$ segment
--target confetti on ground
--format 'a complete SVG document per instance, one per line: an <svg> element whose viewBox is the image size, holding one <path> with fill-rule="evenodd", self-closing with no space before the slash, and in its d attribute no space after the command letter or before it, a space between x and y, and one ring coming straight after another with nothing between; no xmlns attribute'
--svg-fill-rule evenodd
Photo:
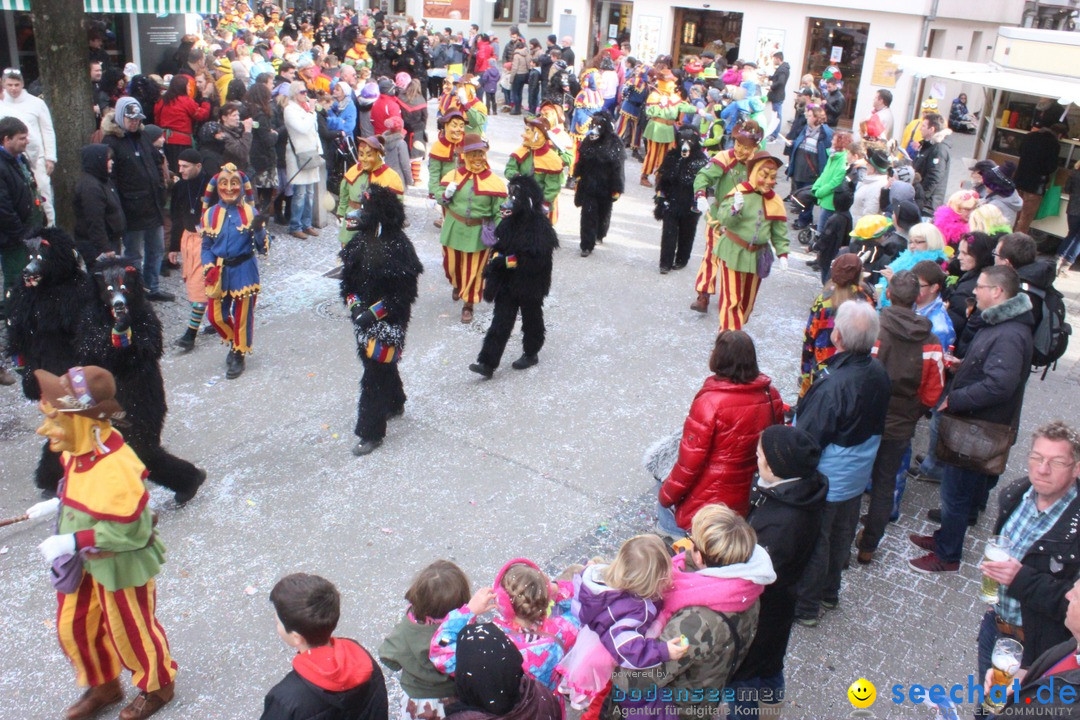
<svg viewBox="0 0 1080 720"><path fill-rule="evenodd" d="M384 527L383 529L382 527L382 532L386 534L393 534L393 530L390 528Z"/></svg>
<svg viewBox="0 0 1080 720"><path fill-rule="evenodd" d="M307 376L308 378L316 377L316 373L308 373Z"/></svg>
<svg viewBox="0 0 1080 720"><path fill-rule="evenodd" d="M337 433L333 433L332 436L333 439L337 439L339 438L339 434Z"/></svg>
<svg viewBox="0 0 1080 720"><path fill-rule="evenodd" d="M330 425L325 423L320 426L322 430L328 430L330 429Z"/></svg>
<svg viewBox="0 0 1080 720"><path fill-rule="evenodd" d="M216 376L209 379L205 384L206 387L211 387L215 385L219 382L219 377Z"/></svg>
<svg viewBox="0 0 1080 720"><path fill-rule="evenodd" d="M249 499L247 499L246 502L248 505L254 507L256 504L253 500Z"/></svg>
<svg viewBox="0 0 1080 720"><path fill-rule="evenodd" d="M0 555L6 554L10 551L8 546L2 546L4 547L0 547Z"/></svg>
<svg viewBox="0 0 1080 720"><path fill-rule="evenodd" d="M245 595L254 595L257 591L257 589L253 586L248 585L244 590Z"/></svg>

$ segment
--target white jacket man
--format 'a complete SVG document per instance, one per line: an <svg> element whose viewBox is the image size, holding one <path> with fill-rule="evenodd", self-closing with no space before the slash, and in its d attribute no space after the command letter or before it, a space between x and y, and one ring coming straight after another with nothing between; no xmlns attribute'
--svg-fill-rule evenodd
<svg viewBox="0 0 1080 720"><path fill-rule="evenodd" d="M10 68L4 71L2 82L3 94L0 98L0 117L12 116L21 120L29 128L29 141L26 152L31 164L39 191L44 199L43 208L49 226L55 223L52 188L50 177L55 165L57 156L55 134L50 111L44 101L25 91L23 77L19 71Z"/></svg>

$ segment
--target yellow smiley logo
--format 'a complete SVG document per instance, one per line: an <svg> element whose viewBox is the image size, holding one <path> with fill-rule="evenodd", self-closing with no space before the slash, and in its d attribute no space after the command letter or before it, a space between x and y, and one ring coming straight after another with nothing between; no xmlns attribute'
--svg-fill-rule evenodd
<svg viewBox="0 0 1080 720"><path fill-rule="evenodd" d="M848 698L850 702L855 708L862 709L870 707L876 701L876 689L874 685L864 678L859 678L848 687Z"/></svg>

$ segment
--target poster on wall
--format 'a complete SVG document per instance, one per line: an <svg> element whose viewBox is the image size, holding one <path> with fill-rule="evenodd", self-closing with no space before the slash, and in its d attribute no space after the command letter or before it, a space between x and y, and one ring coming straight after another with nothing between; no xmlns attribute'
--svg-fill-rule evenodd
<svg viewBox="0 0 1080 720"><path fill-rule="evenodd" d="M765 75L771 75L775 69L775 64L773 60L773 53L782 52L785 38L785 30L770 28L759 28L757 36L757 51L756 60L760 71Z"/></svg>
<svg viewBox="0 0 1080 720"><path fill-rule="evenodd" d="M843 59L843 46L831 46L830 62L835 64L837 63L841 63Z"/></svg>
<svg viewBox="0 0 1080 720"><path fill-rule="evenodd" d="M878 48L875 53L873 67L871 84L875 86L891 88L896 86L898 67L891 59L901 53L897 50L885 48Z"/></svg>
<svg viewBox="0 0 1080 720"><path fill-rule="evenodd" d="M470 20L470 10L471 0L424 0L423 5L423 17L434 19L465 20Z"/></svg>
<svg viewBox="0 0 1080 720"><path fill-rule="evenodd" d="M650 16L634 16L636 28L631 35L634 39L633 48L637 58L641 58L643 62L650 63L660 54L659 44L662 20L660 17Z"/></svg>

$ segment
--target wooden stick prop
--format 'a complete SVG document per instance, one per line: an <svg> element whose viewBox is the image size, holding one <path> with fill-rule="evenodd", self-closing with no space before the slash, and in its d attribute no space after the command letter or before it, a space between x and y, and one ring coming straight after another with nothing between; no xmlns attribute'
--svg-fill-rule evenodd
<svg viewBox="0 0 1080 720"><path fill-rule="evenodd" d="M24 514L19 516L7 519L0 520L0 527L4 527L10 525L25 521L30 519L28 514Z"/></svg>

